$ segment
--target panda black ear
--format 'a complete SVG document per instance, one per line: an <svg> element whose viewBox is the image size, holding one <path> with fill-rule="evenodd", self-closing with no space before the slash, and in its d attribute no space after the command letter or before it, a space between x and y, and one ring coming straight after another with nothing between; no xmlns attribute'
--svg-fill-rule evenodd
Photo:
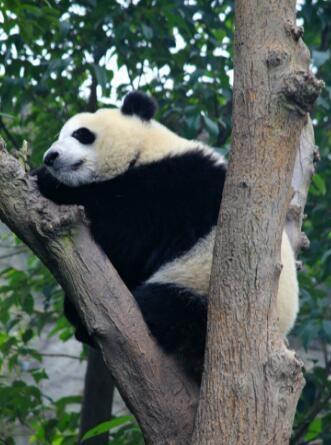
<svg viewBox="0 0 331 445"><path fill-rule="evenodd" d="M139 117L143 120L148 121L153 117L157 109L157 105L154 99L146 94L139 91L134 91L126 95L123 104L121 108L122 113L126 115L135 115Z"/></svg>

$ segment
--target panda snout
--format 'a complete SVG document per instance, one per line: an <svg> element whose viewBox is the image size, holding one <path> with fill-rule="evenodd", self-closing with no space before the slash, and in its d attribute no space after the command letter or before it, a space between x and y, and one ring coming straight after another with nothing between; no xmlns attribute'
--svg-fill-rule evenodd
<svg viewBox="0 0 331 445"><path fill-rule="evenodd" d="M44 163L48 166L52 166L57 158L59 157L59 153L56 151L49 151L44 158Z"/></svg>

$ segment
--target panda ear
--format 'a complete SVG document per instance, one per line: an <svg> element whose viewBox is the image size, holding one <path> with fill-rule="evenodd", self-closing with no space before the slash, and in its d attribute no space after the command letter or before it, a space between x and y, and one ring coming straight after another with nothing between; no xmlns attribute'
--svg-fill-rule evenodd
<svg viewBox="0 0 331 445"><path fill-rule="evenodd" d="M143 120L148 121L153 117L157 109L157 105L154 99L146 94L139 91L134 91L126 95L123 104L121 108L122 113L130 116L135 115L139 117Z"/></svg>

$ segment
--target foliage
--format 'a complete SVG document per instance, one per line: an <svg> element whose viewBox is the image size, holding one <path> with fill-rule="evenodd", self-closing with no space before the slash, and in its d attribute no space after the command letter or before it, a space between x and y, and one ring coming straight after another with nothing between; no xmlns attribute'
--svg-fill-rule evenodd
<svg viewBox="0 0 331 445"><path fill-rule="evenodd" d="M10 148L20 148L24 139L30 141L32 165L40 163L43 152L55 138L64 121L76 112L116 105L126 92L138 88L154 94L159 103L158 118L183 136L204 138L207 142L226 151L229 147L231 126L231 84L233 29L233 1L227 0L121 0L106 2L99 0L0 0L0 111L0 131ZM62 316L61 292L44 267L29 253L25 253L28 259L24 270L9 266L1 272L0 305L0 364L1 368L0 391L0 441L8 444L15 443L14 434L18 424L27 426L31 444L75 444L79 417L71 405L81 403L75 395L59 400L45 399L38 383L47 378L41 355L34 347L35 338L50 332L64 342L73 332ZM308 357L316 347L323 352L323 358L306 372L307 384L298 407L293 444L310 443L318 437L326 444L331 442L331 413L330 358L331 320L329 301L331 254L330 210L327 197L331 182L330 154L331 124L331 5L323 0L302 0L299 14L305 25L305 41L312 50L313 66L327 84L314 113L317 143L320 147L322 159L312 185L305 224L305 229L311 240L311 249L305 254L305 268L301 274L302 308L295 332L296 339L306 348ZM139 443L135 424L124 424L112 435L111 444ZM11 243L17 250L17 240Z"/></svg>
<svg viewBox="0 0 331 445"><path fill-rule="evenodd" d="M104 422L98 425L87 432L83 437L83 442L90 438L95 437L99 435L108 431L110 434L111 445L143 445L143 440L138 426L135 422L132 416L122 416L113 419L109 421Z"/></svg>

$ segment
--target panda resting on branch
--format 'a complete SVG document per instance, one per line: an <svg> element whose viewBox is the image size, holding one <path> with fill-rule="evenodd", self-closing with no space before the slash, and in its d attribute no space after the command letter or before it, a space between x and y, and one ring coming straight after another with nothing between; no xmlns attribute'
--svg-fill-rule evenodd
<svg viewBox="0 0 331 445"><path fill-rule="evenodd" d="M151 333L166 352L175 355L190 377L200 383L203 364L207 319L207 299L216 226L226 171L224 159L213 149L201 143L180 137L153 119L156 108L153 99L140 92L132 92L126 96L121 109L101 109L94 113L79 113L65 123L58 138L44 155L44 166L36 171L39 188L43 195L59 204L78 204L84 206L93 237L102 248L135 298ZM279 327L284 337L294 324L298 309L298 288L294 255L285 230L282 237L281 256L283 268L280 276L277 303ZM74 305L65 297L64 309L66 316L76 329L76 337L84 342L94 345L82 324Z"/></svg>

